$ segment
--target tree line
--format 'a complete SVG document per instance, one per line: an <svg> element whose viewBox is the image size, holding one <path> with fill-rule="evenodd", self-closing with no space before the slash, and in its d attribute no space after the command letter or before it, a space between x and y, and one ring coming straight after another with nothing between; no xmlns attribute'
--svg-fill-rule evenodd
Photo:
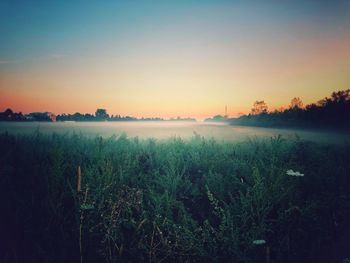
<svg viewBox="0 0 350 263"><path fill-rule="evenodd" d="M50 112L35 112L27 114L22 114L22 112L15 112L11 109L7 109L3 112L0 112L0 121L42 121L46 122L65 121L73 121L77 122L88 121L196 121L196 119L190 118L183 118L179 117L175 118L171 118L168 120L159 117L145 118L144 117L138 118L130 116L113 115L109 115L106 109L98 108L94 114L85 113L85 114L77 112L73 114L64 114L56 115Z"/></svg>
<svg viewBox="0 0 350 263"><path fill-rule="evenodd" d="M333 92L330 97L326 97L315 103L312 103L304 106L302 100L298 97L293 98L288 108L284 109L275 110L271 112L268 111L268 107L265 101L255 101L250 113L235 119L231 119L227 120L232 124L255 126L278 127L321 127L344 128L350 128L350 89L341 91Z"/></svg>
<svg viewBox="0 0 350 263"><path fill-rule="evenodd" d="M106 109L98 108L93 116L93 114L85 113L87 114L82 114L78 112L73 114L67 114L57 115L57 121L133 121L137 120L137 118L129 116L114 115L110 115L108 114Z"/></svg>

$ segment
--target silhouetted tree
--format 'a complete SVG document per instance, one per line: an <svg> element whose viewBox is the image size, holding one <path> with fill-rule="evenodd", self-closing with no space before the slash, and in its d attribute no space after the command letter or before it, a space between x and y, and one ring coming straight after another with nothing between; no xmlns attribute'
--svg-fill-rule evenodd
<svg viewBox="0 0 350 263"><path fill-rule="evenodd" d="M5 116L10 117L14 115L14 112L9 108L5 110L4 113Z"/></svg>
<svg viewBox="0 0 350 263"><path fill-rule="evenodd" d="M253 103L253 108L251 110L251 115L258 115L263 113L267 113L268 111L268 107L266 103L262 100L263 101L255 101L254 105Z"/></svg>
<svg viewBox="0 0 350 263"><path fill-rule="evenodd" d="M84 117L84 121L94 121L95 120L95 116L94 116L91 114L85 114Z"/></svg>
<svg viewBox="0 0 350 263"><path fill-rule="evenodd" d="M204 121L211 122L224 122L228 120L228 118L224 116L220 115L216 115L211 118L204 119L206 120Z"/></svg>
<svg viewBox="0 0 350 263"><path fill-rule="evenodd" d="M331 98L333 102L340 103L344 103L350 101L350 89L347 89L347 90L335 92L332 93Z"/></svg>
<svg viewBox="0 0 350 263"><path fill-rule="evenodd" d="M303 104L302 100L298 97L296 97L292 99L289 107L291 109L301 109L303 108Z"/></svg>
<svg viewBox="0 0 350 263"><path fill-rule="evenodd" d="M27 116L30 120L35 121L42 121L46 122L47 121L51 122L52 121L50 117L49 116L48 112L34 112L27 115Z"/></svg>
<svg viewBox="0 0 350 263"><path fill-rule="evenodd" d="M108 116L106 109L97 109L95 115L97 120L105 120L109 118L109 114Z"/></svg>
<svg viewBox="0 0 350 263"><path fill-rule="evenodd" d="M12 120L12 119L14 115L14 114L12 110L8 108L9 109L7 109L3 112L0 113L0 120L4 121L8 121Z"/></svg>

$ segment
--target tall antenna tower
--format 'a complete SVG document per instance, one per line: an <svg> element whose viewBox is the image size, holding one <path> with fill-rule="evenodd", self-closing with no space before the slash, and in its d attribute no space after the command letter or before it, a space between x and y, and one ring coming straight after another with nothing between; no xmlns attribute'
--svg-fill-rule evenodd
<svg viewBox="0 0 350 263"><path fill-rule="evenodd" d="M225 105L225 117L227 117L227 105Z"/></svg>

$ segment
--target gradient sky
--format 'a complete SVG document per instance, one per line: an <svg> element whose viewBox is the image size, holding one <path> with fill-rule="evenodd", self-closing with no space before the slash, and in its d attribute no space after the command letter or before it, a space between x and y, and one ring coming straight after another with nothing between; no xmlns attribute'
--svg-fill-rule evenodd
<svg viewBox="0 0 350 263"><path fill-rule="evenodd" d="M94 112L97 107L106 108L110 114L169 117L186 116L201 118L224 113L225 104L231 116L248 112L255 100L265 100L271 109L287 105L293 97L298 96L307 104L329 95L332 91L350 88L350 1L204 1L179 0L173 1L32 1L0 0L0 111L8 107L26 113L34 111L50 111L55 113Z"/></svg>

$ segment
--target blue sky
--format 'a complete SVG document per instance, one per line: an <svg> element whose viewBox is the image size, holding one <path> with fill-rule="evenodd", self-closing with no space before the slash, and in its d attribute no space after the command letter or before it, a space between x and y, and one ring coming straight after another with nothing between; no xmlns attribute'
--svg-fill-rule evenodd
<svg viewBox="0 0 350 263"><path fill-rule="evenodd" d="M233 38L248 35L258 36L263 33L264 27L269 27L277 32L287 28L301 33L318 35L330 31L337 32L348 29L342 25L348 25L350 20L350 1L344 1L15 1L0 1L0 33L2 37L0 44L0 58L9 60L34 57L49 53L59 54L93 50L97 48L102 42L106 42L106 46L121 42L137 40L139 34L152 34L156 37L185 37L189 34L197 34L201 38ZM306 33L299 27L302 22L308 23L309 29Z"/></svg>

